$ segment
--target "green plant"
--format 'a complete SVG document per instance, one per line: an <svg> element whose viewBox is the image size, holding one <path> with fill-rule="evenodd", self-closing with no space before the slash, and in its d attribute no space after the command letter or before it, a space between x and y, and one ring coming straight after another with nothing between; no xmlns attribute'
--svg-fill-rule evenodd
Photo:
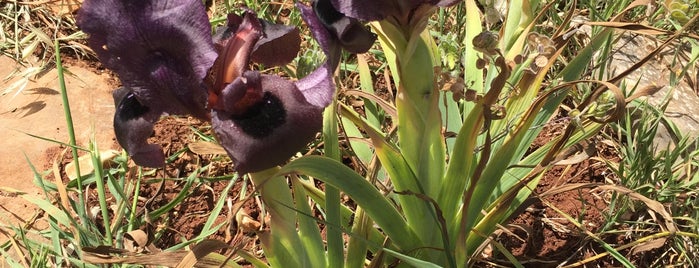
<svg viewBox="0 0 699 268"><path fill-rule="evenodd" d="M545 171L569 154L571 146L596 134L608 123L620 119L629 100L615 84L644 61L615 77L606 78L605 59L614 40L614 29L630 25L613 23L639 6L623 0L596 10L597 1L567 4L562 16L552 7L556 4L521 0L508 3L502 24L482 21L476 1L467 0L448 10L429 4L390 1L397 8L383 10L390 15L366 18L379 39L380 48L354 58L350 56L340 66L340 80L358 72L360 90L342 90L323 114L322 156L302 156L281 167L257 170L249 175L270 217L269 228L257 233L265 254L264 261L245 251L233 251L257 267L350 267L377 266L462 267L474 264L490 236L530 195ZM183 182L185 189L169 203L148 214L137 215L135 211L141 176L127 176L126 156L116 158L118 168L96 171L84 179L77 170L78 182L67 186L47 184L37 172L38 181L47 192L75 191L80 199L61 198L61 206L51 204L52 196L33 201L47 211L55 212L50 236L93 254L91 247L110 244L112 253L121 253L123 235L162 215L185 199L189 189L199 184L202 167L185 178L173 178ZM191 255L202 256L227 246L204 239L221 226L212 224L223 206L226 193L222 193L199 236L171 247L172 252L197 243L187 257L168 255L109 258L113 263L188 264L199 260ZM572 120L563 134L531 152L530 145L547 122L558 113L562 103L571 92L578 94L566 113ZM591 19L604 21L594 25L589 42L573 43L577 28L568 25L579 6L591 7ZM102 223L86 219L82 187L97 184ZM67 260L61 259L65 250L62 245L35 245L23 239L36 256L56 256L56 263L84 264L72 253ZM675 200L677 191L691 188L697 182L695 177L659 190L641 186L628 186L635 191L646 190L655 197ZM683 219L688 228L680 237L695 239L696 215L683 210L678 212L692 214ZM628 265L629 261L614 248L593 234L588 234L620 262ZM389 94L381 95L372 86L381 73L385 74ZM104 198L106 188L115 196L119 209L111 215ZM640 156L628 165L661 165L659 160ZM312 50L296 60L299 65L316 61L318 49ZM284 66L290 77L302 77L308 73L307 68ZM73 143L71 147L89 152L96 167L101 165L96 147L80 148ZM360 97L364 104L360 112L341 100ZM271 5L247 0L248 7L280 12ZM523 266L499 244L492 242L514 265ZM678 151L663 159L664 168L677 171L676 166L668 164ZM215 253L204 258L221 264L225 257ZM171 262L147 262L156 256L171 256ZM342 193L350 196L356 208L341 202ZM629 245L636 245L658 237L646 236ZM341 162L344 156L355 160L350 168ZM223 14L215 13L212 24L223 22ZM682 28L666 40L663 46L686 30ZM692 173L697 163L690 161L683 164ZM71 222L71 207L82 219ZM546 14L555 25L541 26ZM437 1L437 5L451 5L461 1ZM602 68L588 68L594 58ZM127 224L117 219L126 214L131 221ZM438 27L429 20L437 12ZM449 34L443 34L450 26L459 29ZM635 175L620 169L619 173L631 178ZM322 239L320 223L325 227L326 239ZM620 206L631 204L622 198L618 198ZM327 60L336 61L334 54L328 53ZM462 69L463 77L451 78ZM332 28L332 22L324 21L324 27ZM68 233L60 224L76 230ZM322 190L314 181L324 181ZM457 64L454 54L459 55L461 67ZM601 50L602 58L592 56ZM15 230L21 238L23 228ZM233 7L227 0L225 10ZM381 63L370 62L371 56ZM457 19L449 14L461 14Z"/></svg>
<svg viewBox="0 0 699 268"><path fill-rule="evenodd" d="M620 163L610 163L619 179L618 184L628 189L626 192L616 190L612 192L610 203L609 218L605 227L605 233L612 234L625 230L618 230L619 226L627 226L623 229L636 230L626 234L626 239L644 251L659 250L664 252L652 260L647 260L652 267L671 263L681 265L693 266L697 255L696 245L699 240L699 234L696 193L696 185L699 181L697 173L697 140L684 136L663 113L668 103L668 99L658 108L643 102L638 102L627 115L617 129L615 140L624 141L619 144L621 159ZM654 142L660 127L664 129L674 139L666 144ZM650 214L663 219L658 221L646 219Z"/></svg>
<svg viewBox="0 0 699 268"><path fill-rule="evenodd" d="M22 92L30 80L39 78L45 74L53 67L53 48L54 40L58 40L61 48L79 57L89 56L87 48L78 41L85 36L77 30L73 18L67 15L71 10L76 8L78 4L65 2L61 5L43 5L35 3L16 1L5 1L0 6L0 27L2 31L0 35L0 53L15 60L23 69L18 68L9 74L3 74L3 81L18 77L17 81L2 90L0 96L12 93L17 94Z"/></svg>
<svg viewBox="0 0 699 268"><path fill-rule="evenodd" d="M613 84L645 62L646 58L621 74L606 80L577 80L585 75L587 63L591 61L593 52L610 48L613 28L600 28L593 32L590 42L567 57L565 67L556 66L556 62L576 29L564 29L574 12L567 12L558 28L549 37L532 31L540 17L534 14L545 14L552 4L544 5L537 2L512 1L506 14L501 36L482 30L475 2L465 0L464 85L452 88L451 92L440 92L439 56L433 40L424 27L426 18L434 9L424 6L407 15L395 15L371 24L377 33L397 89L395 105L384 103L378 97L365 97L365 101L391 115L397 127L395 138L392 127L375 119L383 117L372 108L365 109L366 117L361 116L347 106L339 105L339 112L365 134L356 138L369 138L381 168L388 174L388 181L381 181L374 172L367 172L367 182L346 182L361 177L329 157L304 157L282 167L281 174L297 173L316 178L345 192L361 207L354 221L368 226L352 226L352 230L372 229L364 219L365 215L381 228L385 240L372 239L367 231L350 234L365 234L355 241L363 246L347 245L348 249L359 249L359 253L348 252L346 256L359 256L367 249L377 256L393 255L407 264L420 260L435 264L460 267L472 263L486 239L529 195L543 173L554 163L564 158L568 147L594 135L606 124L621 118L628 98ZM529 146L540 130L540 126L551 118L571 88L578 85L589 86L588 90L569 113L574 119L561 136L532 152L527 153ZM625 3L618 3L598 14L591 15L615 21L638 5ZM371 170L379 167L374 161L360 163ZM444 134L453 129L457 134L451 143ZM384 259L375 257L371 263L392 262L391 258ZM612 254L621 261L628 263L622 255ZM611 253L615 250L598 239ZM350 140L353 148L362 146ZM344 129L355 128L343 123ZM387 193L379 189L395 189ZM576 8L576 1L567 7ZM613 22L605 26L616 27Z"/></svg>
<svg viewBox="0 0 699 268"><path fill-rule="evenodd" d="M417 259L440 265L460 267L473 261L479 248L500 222L506 219L531 192L543 171L560 159L558 153L580 141L595 134L605 122L613 119L624 106L624 101L616 87L607 82L573 81L582 75L585 65L574 63L589 61L593 51L603 44L610 31L604 31L572 58L570 63L554 76L562 78L562 82L542 88L542 82L565 46L567 39L562 38L567 31L561 26L550 38L530 31L539 19L533 14L543 14L551 5L541 6L535 2L511 1L507 15L502 36L482 30L475 2L465 0L464 85L451 92L440 91L440 63L435 44L425 27L429 16L437 8L422 6L412 11L411 15L398 15L370 24L377 33L397 89L395 103L383 103L375 97L364 99L392 116L397 128L397 137L374 118L383 117L372 109L365 110L367 117L362 117L345 105L338 106L340 114L365 133L379 162L364 162L362 166L382 169L387 173L390 192L381 192L371 184L379 180L374 172L368 172L368 182L346 182L360 177L328 157L305 157L294 161L282 168L282 174L297 173L311 176L348 194L361 208L354 221L368 226L353 226L353 230L371 229L371 222L361 221L365 215L380 227L388 242L376 251L382 240L371 239L367 232L357 241L359 252L368 249L375 254L386 252L409 264ZM571 85L594 82L601 85L576 108L582 111L580 125L569 125L564 135L533 152L526 154L530 144L541 129L535 127L550 119ZM613 90L610 108L589 111L584 109L604 93L605 86ZM454 140L447 140L444 129L456 132ZM515 58L522 53L529 57L519 64ZM349 251L348 256L362 255ZM391 261L377 258L373 262ZM324 135L331 136L332 127ZM354 149L359 143L350 141Z"/></svg>

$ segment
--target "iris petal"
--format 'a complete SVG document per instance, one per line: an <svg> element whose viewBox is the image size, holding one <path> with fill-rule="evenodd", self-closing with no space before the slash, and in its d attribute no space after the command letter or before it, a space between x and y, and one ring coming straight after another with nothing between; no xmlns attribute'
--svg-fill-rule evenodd
<svg viewBox="0 0 699 268"><path fill-rule="evenodd" d="M208 118L206 107L207 95L203 80L217 55L213 47L209 22L203 4L198 0L152 1L132 0L92 0L84 2L77 16L77 23L82 30L89 34L88 44L95 52L104 66L116 72L125 88L115 91L115 98L117 109L114 120L114 126L118 142L132 157L137 164L152 167L162 166L164 162L164 155L160 146L147 143L147 139L152 133L154 124L162 114L190 114L200 118Z"/></svg>
<svg viewBox="0 0 699 268"><path fill-rule="evenodd" d="M250 92L250 88L257 88L262 90L262 101L250 107L246 114L232 115L229 111L214 109L212 113L212 126L221 145L225 148L235 165L235 169L240 173L260 171L283 163L311 141L322 126L322 108L309 104L296 86L291 82L280 77L268 75L260 75L253 71L247 71L223 90L222 95L226 100L227 107L234 106L227 101L234 103L244 99L245 93L240 92Z"/></svg>
<svg viewBox="0 0 699 268"><path fill-rule="evenodd" d="M163 165L165 158L161 147L157 145L148 143L147 139L152 135L154 124L158 119L161 113L156 112L140 103L136 98L133 92L126 88L122 87L113 92L115 103L117 108L114 119L114 127L116 134L117 141L122 145L132 158L136 164L148 167L159 167Z"/></svg>
<svg viewBox="0 0 699 268"><path fill-rule="evenodd" d="M313 35L326 55L326 61L317 69L307 76L293 83L277 76L261 75L254 71L247 71L224 88L219 96L220 100L212 113L212 125L220 143L225 148L235 165L236 170L241 173L261 171L283 163L305 146L313 139L322 126L322 110L334 99L335 87L332 78L340 59L341 43L337 35L329 31L313 9L301 4L296 4ZM370 45L365 45L361 52L366 51ZM373 36L369 36L373 45Z"/></svg>
<svg viewBox="0 0 699 268"><path fill-rule="evenodd" d="M454 5L462 1L463 0L441 0L437 1L432 1L437 3L431 3L437 6L444 7L446 7Z"/></svg>
<svg viewBox="0 0 699 268"><path fill-rule="evenodd" d="M336 87L332 79L335 68L333 68L329 62L326 62L310 74L296 82L295 85L301 92L308 103L321 108L328 106L333 100Z"/></svg>
<svg viewBox="0 0 699 268"><path fill-rule="evenodd" d="M347 16L367 21L376 21L381 20L394 12L399 8L395 1L383 0L318 0L321 1L331 1L336 10Z"/></svg>
<svg viewBox="0 0 699 268"><path fill-rule="evenodd" d="M254 13L246 12L243 17L233 14L228 15L228 26L220 29L214 37L215 45L219 55L212 68L212 74L208 79L210 95L209 100L210 108L220 109L219 96L225 87L243 74L248 67L250 56L256 43L263 35L262 26L259 20L255 17Z"/></svg>
<svg viewBox="0 0 699 268"><path fill-rule="evenodd" d="M375 42L375 36L355 19L341 16L339 20L325 18L321 21L322 12L315 12L308 6L297 4L326 56L326 62L309 75L296 82L248 70L251 59L267 65L286 64L294 58L300 46L299 31L292 27L275 25L258 19L251 11L242 16L230 15L228 27L211 39L209 22L202 4L199 0L149 1L125 0L91 0L85 2L78 16L78 24L89 36L89 43L105 66L117 72L125 87L114 92L117 109L114 120L117 139L138 165L153 167L163 166L164 155L160 146L146 142L153 132L154 124L162 114L189 114L208 119L207 109L211 109L212 126L220 142L229 154L239 172L255 172L281 164L300 150L317 134L322 124L322 110L333 100L335 88L332 78L339 61L342 46L352 52L364 52ZM202 82L208 74L207 83Z"/></svg>
<svg viewBox="0 0 699 268"><path fill-rule="evenodd" d="M323 51L326 55L326 61L328 61L333 69L336 67L339 62L341 52L341 48L338 40L336 36L332 34L311 7L298 3L296 5L299 10L302 17L308 26L313 36L316 40Z"/></svg>
<svg viewBox="0 0 699 268"><path fill-rule="evenodd" d="M298 28L291 26L276 24L257 18L255 14L251 11L246 11L242 16L235 14L229 14L227 20L227 25L217 28L213 37L214 42L218 51L222 51L224 46L230 41L232 36L240 33L244 29L248 29L256 31L260 33L258 39L250 51L239 51L240 54L248 55L252 61L272 67L286 64L292 61L296 56L300 48L301 38Z"/></svg>
<svg viewBox="0 0 699 268"><path fill-rule="evenodd" d="M297 4L303 19L308 25L311 32L326 55L326 62L312 73L296 82L296 86L300 89L308 102L319 107L324 107L330 104L334 96L335 86L332 80L334 71L339 63L340 57L341 47L345 48L354 53L362 53L367 51L374 42L376 37L357 21L346 17L333 9L329 2L316 1L313 8L301 4ZM341 38L345 37L344 44ZM345 32L339 33L335 31L343 31Z"/></svg>
<svg viewBox="0 0 699 268"><path fill-rule="evenodd" d="M253 50L252 57L252 61L266 65L270 67L275 66L280 66L291 62L296 56L300 49L301 39L299 30L295 27L280 24L276 24L261 20L264 35L256 44Z"/></svg>
<svg viewBox="0 0 699 268"><path fill-rule="evenodd" d="M316 0L319 2L331 1L336 10L349 17L367 21L377 21L382 20L390 16L396 16L400 17L406 15L422 4L444 7L454 5L462 0Z"/></svg>
<svg viewBox="0 0 699 268"><path fill-rule="evenodd" d="M88 44L97 54L101 61L106 67L115 71L124 85L132 90L138 100L152 109L171 114L191 114L201 118L206 118L206 93L202 81L217 56L211 40L210 26L204 7L199 0L153 1L131 0L93 0L84 2L78 15L78 24L83 31L89 34Z"/></svg>
<svg viewBox="0 0 699 268"><path fill-rule="evenodd" d="M316 18L312 10L305 6L300 5L305 20L309 15L312 20L309 24L328 59L323 65L309 75L294 83L277 76L261 75L255 71L246 71L225 86L217 96L218 100L212 111L212 126L221 145L225 148L235 165L236 170L242 173L260 171L283 163L305 146L313 139L322 126L322 111L332 100L335 90L335 86L332 80L332 74L339 61L340 53L339 43ZM248 15L239 25L228 25L238 31L232 35L240 35L240 31L246 31L244 25ZM271 25L264 28L270 30ZM271 34L267 38L275 36Z"/></svg>
<svg viewBox="0 0 699 268"><path fill-rule="evenodd" d="M313 2L313 9L319 22L321 22L336 38L344 49L352 53L365 53L373 44L375 42L376 36L372 33L356 19L344 15L335 9L329 0L318 0ZM309 18L307 16L303 18L308 22Z"/></svg>

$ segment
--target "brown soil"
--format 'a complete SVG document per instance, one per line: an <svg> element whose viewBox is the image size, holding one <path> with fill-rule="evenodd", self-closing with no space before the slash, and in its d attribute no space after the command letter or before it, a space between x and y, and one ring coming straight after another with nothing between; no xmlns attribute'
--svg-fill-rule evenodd
<svg viewBox="0 0 699 268"><path fill-rule="evenodd" d="M606 222L607 204L599 192L594 192L591 188L573 187L569 190L560 192L558 191L574 184L603 183L614 175L604 163L591 158L570 166L555 166L546 173L530 198L528 206L520 208L520 213L514 216L507 224L507 232L499 232L495 239L500 243L527 267L555 267L564 263L575 263L605 251L595 243L585 231L596 234ZM541 146L561 133L565 123L559 121L546 127L535 141L533 147ZM596 147L597 157L611 161L619 161L618 152L613 148L597 140ZM587 264L588 265L605 267L619 265L610 256ZM495 251L492 260L505 265L508 263L501 253ZM581 226L577 226L566 217L574 218Z"/></svg>
<svg viewBox="0 0 699 268"><path fill-rule="evenodd" d="M39 172L43 172L42 168L51 165L62 148L58 148L57 143L48 140L68 143L68 136L57 72L54 68L28 80L22 90L10 86L24 82L18 77L9 75L18 70L26 70L7 56L0 56L0 75L10 79L0 81L0 88L12 91L0 93L0 147L3 152L0 156L0 212L3 216L2 224L19 224L30 220L39 212L37 208L23 198L14 196L19 193L41 198L43 194L34 184L32 166ZM78 145L88 147L91 140L95 140L101 149L108 149L114 144L112 131L113 103L110 92L113 87L108 81L113 79L109 75L98 71L65 64L66 72L65 81L72 112L76 140ZM4 235L0 241L6 241Z"/></svg>

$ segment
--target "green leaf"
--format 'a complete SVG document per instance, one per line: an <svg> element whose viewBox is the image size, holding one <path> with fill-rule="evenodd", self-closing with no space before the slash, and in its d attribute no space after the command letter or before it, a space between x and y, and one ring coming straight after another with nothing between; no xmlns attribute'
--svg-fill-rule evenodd
<svg viewBox="0 0 699 268"><path fill-rule="evenodd" d="M202 230L205 231L210 230L216 220L222 209L226 203L228 197L228 193L232 187L238 180L238 176L236 176L230 180L227 186L220 192L220 196L218 200L206 221Z"/></svg>
<svg viewBox="0 0 699 268"><path fill-rule="evenodd" d="M74 225L72 224L77 224L66 212L51 204L49 201L32 196L28 195L22 195L22 198L34 204L49 215L57 220L58 223L64 226L68 227Z"/></svg>
<svg viewBox="0 0 699 268"><path fill-rule="evenodd" d="M326 239L328 244L328 265L331 267L339 267L344 261L344 254L342 234L341 230L334 227L341 226L341 203L339 190L332 186L326 185L325 190L326 198L325 207L326 219L329 223L327 226L327 235ZM326 108L324 114L323 131L324 147L326 156L335 159L339 161L341 156L340 151L338 135L338 131L337 98L334 98L330 106ZM321 263L316 263L316 267L320 267L325 266L324 261L322 266L317 266ZM298 199L297 206L301 205ZM311 232L311 230L306 231Z"/></svg>
<svg viewBox="0 0 699 268"><path fill-rule="evenodd" d="M458 223L456 215L462 202L462 199L466 185L470 178L477 159L476 154L473 153L475 148L479 133L483 125L482 104L474 107L469 114L456 137L454 149L451 155L448 167L440 193L437 198L439 204L444 213L444 216L450 229L454 228Z"/></svg>
<svg viewBox="0 0 699 268"><path fill-rule="evenodd" d="M385 248L383 250L393 256L414 267L433 268L438 268L443 267L436 264L418 259L408 256L392 250Z"/></svg>
<svg viewBox="0 0 699 268"><path fill-rule="evenodd" d="M393 241L401 250L408 250L417 248L420 244L419 240L414 232L406 223L402 216L392 204L372 185L356 173L338 161L326 157L318 156L305 156L295 160L281 168L278 174L288 174L293 173L302 174L313 177L340 189L350 196L356 203L364 209L367 213L382 229Z"/></svg>
<svg viewBox="0 0 699 268"><path fill-rule="evenodd" d="M315 218L312 217L312 211L308 204L307 197L303 186L298 178L292 178L291 180L294 192L294 200L299 213L298 222L298 231L301 242L304 246L304 252L310 261L310 267L329 267L326 262L325 249L325 245L321 237L320 230ZM340 247L339 255L335 257L340 259L334 261L341 263L343 262L342 246L343 244L342 236L340 234L339 241L335 241ZM339 239L328 235L328 246L331 242L330 239ZM339 231L337 227L329 227L330 224L326 225L326 229L332 228ZM339 201L336 209L339 215Z"/></svg>
<svg viewBox="0 0 699 268"><path fill-rule="evenodd" d="M423 185L414 173L401 151L391 144L387 142L385 137L377 130L372 127L348 107L342 106L342 114L346 117L362 127L371 139L375 149L376 155L379 159L383 167L390 176L392 182L395 186L397 192L410 191L416 193L422 193L426 192ZM436 247L440 237L438 229L434 228L438 221L434 210L427 202L411 195L398 195L398 199L409 226L419 235L420 241Z"/></svg>
<svg viewBox="0 0 699 268"><path fill-rule="evenodd" d="M250 174L250 177L258 190L270 216L270 230L259 235L266 257L273 267L283 267L287 266L296 267L302 267L310 265L310 260L308 255L306 255L297 230L297 226L298 218L291 193L285 178L278 175L279 168L275 167L263 171Z"/></svg>
<svg viewBox="0 0 699 268"><path fill-rule="evenodd" d="M363 91L365 91L373 95L375 92L373 85L373 81L371 73L366 57L360 54L361 55L357 55L357 61L358 71L360 79L360 85ZM377 104L370 100L371 99L364 98L364 105L367 119L372 125L376 127L380 127L381 117Z"/></svg>
<svg viewBox="0 0 699 268"><path fill-rule="evenodd" d="M349 139L350 147L351 145L352 150L359 159L365 166L369 165L374 155L374 152L367 142L361 141L356 139L364 139L361 132L358 127L354 124L349 119L342 117L342 123L346 134Z"/></svg>

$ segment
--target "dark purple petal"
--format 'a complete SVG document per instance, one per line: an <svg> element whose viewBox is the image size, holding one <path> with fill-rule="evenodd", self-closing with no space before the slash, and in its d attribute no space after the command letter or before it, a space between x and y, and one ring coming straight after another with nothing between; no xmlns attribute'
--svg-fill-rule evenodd
<svg viewBox="0 0 699 268"><path fill-rule="evenodd" d="M324 1L331 1L336 10L349 17L355 18L366 21L376 21L381 20L397 11L399 7L395 1L387 0L318 0L319 2ZM396 0L400 2L404 0Z"/></svg>
<svg viewBox="0 0 699 268"><path fill-rule="evenodd" d="M331 25L331 28L338 38L343 48L344 49L351 53L363 53L369 50L376 40L376 36L363 25L356 20L348 17L344 17Z"/></svg>
<svg viewBox="0 0 699 268"><path fill-rule="evenodd" d="M351 22L349 18L345 17L332 9L332 6L318 7L323 2L315 2L314 9L302 4L297 4L303 18L308 25L311 32L326 55L326 62L312 73L296 82L296 85L310 104L320 107L324 107L328 105L332 102L335 90L335 86L332 80L334 71L339 63L342 42L338 36L342 36L346 39L345 48L351 49L351 52L366 52L375 41L375 36L355 20ZM344 33L332 32L343 28ZM324 12L328 12L328 17L322 18ZM329 1L324 3L329 5ZM327 8L330 10L322 11ZM349 28L355 28L353 31Z"/></svg>
<svg viewBox="0 0 699 268"><path fill-rule="evenodd" d="M224 109L214 109L212 113L212 126L221 145L225 148L235 165L235 169L240 173L255 172L270 168L282 164L311 141L322 126L322 108L309 104L299 90L293 83L277 76L263 75L253 71L246 71L244 75L223 89L221 102ZM250 88L262 89L262 100L252 105L248 104L245 97L257 91ZM241 101L248 108L244 113L234 112L239 106Z"/></svg>
<svg viewBox="0 0 699 268"><path fill-rule="evenodd" d="M349 17L367 21L377 21L382 20L388 17L393 16L400 18L411 15L410 13L419 6L423 4L444 7L454 5L462 0L318 0L318 2L331 1L336 10Z"/></svg>
<svg viewBox="0 0 699 268"><path fill-rule="evenodd" d="M436 3L431 3L434 5L442 7L446 7L451 6L457 4L463 0L439 0L441 1L436 1Z"/></svg>
<svg viewBox="0 0 699 268"><path fill-rule="evenodd" d="M252 61L272 67L273 66L280 66L291 62L296 56L300 49L301 39L299 31L297 27L271 23L263 20L261 20L264 35L256 44L253 50L252 57Z"/></svg>
<svg viewBox="0 0 699 268"><path fill-rule="evenodd" d="M250 11L246 11L241 15L230 13L227 17L227 24L216 29L212 37L214 43L215 49L219 55L217 62L224 61L223 58L227 56L229 61L233 60L238 53L244 60L244 64L235 64L244 69L248 63L250 54L258 41L263 35L261 22L257 18L255 14ZM232 48L244 49L238 51Z"/></svg>
<svg viewBox="0 0 699 268"><path fill-rule="evenodd" d="M297 3L297 7L300 10L302 17L309 27L311 32L326 55L326 61L317 69L310 74L296 82L296 86L303 94L307 102L318 107L324 107L331 103L334 97L335 88L336 88L332 79L334 71L339 63L341 49L337 39L324 25L317 16L316 12L311 8L302 4Z"/></svg>
<svg viewBox="0 0 699 268"><path fill-rule="evenodd" d="M81 29L89 35L88 44L97 54L103 64L116 72L125 86L131 89L140 103L154 109L171 114L191 114L204 119L208 115L205 108L207 96L202 81L217 56L211 43L210 26L203 4L198 0L153 1L139 0L86 0L78 14L77 22Z"/></svg>
<svg viewBox="0 0 699 268"><path fill-rule="evenodd" d="M373 45L377 37L372 33L362 24L357 19L348 17L337 11L328 0L319 0L313 2L313 8L316 18L339 42L344 49L352 53L365 53ZM308 22L309 18L305 15L304 19Z"/></svg>
<svg viewBox="0 0 699 268"><path fill-rule="evenodd" d="M257 18L254 12L246 10L243 16L229 13L227 25L217 28L213 38L215 44L218 51L223 51L223 47L227 44L236 33L253 30L260 33L261 35L256 42L250 51L240 51L241 54L245 54L250 60L250 52L252 61L270 66L279 66L291 62L296 56L300 48L301 39L299 30L295 27L273 23Z"/></svg>
<svg viewBox="0 0 699 268"><path fill-rule="evenodd" d="M298 3L296 5L300 12L302 17L308 26L313 36L316 40L323 51L326 55L326 61L329 61L332 67L336 67L339 62L341 51L339 41L322 22L312 8L302 4Z"/></svg>
<svg viewBox="0 0 699 268"><path fill-rule="evenodd" d="M113 93L114 100L117 108L114 119L114 127L117 140L132 158L136 164L148 167L163 167L165 158L162 149L159 145L149 144L147 140L153 132L153 127L162 112L151 109L141 104L132 91L123 87L116 89Z"/></svg>
<svg viewBox="0 0 699 268"><path fill-rule="evenodd" d="M327 60L324 64L307 76L295 82L295 85L303 95L308 103L321 108L328 106L333 100L336 87L333 81L333 73L335 69Z"/></svg>
<svg viewBox="0 0 699 268"><path fill-rule="evenodd" d="M224 89L221 94L219 104L215 109L223 111L232 116L242 116L250 111L255 106L256 106L263 101L264 95L260 80L260 75L258 72L246 71L243 76L239 77ZM276 127L271 125L270 125L270 127Z"/></svg>

